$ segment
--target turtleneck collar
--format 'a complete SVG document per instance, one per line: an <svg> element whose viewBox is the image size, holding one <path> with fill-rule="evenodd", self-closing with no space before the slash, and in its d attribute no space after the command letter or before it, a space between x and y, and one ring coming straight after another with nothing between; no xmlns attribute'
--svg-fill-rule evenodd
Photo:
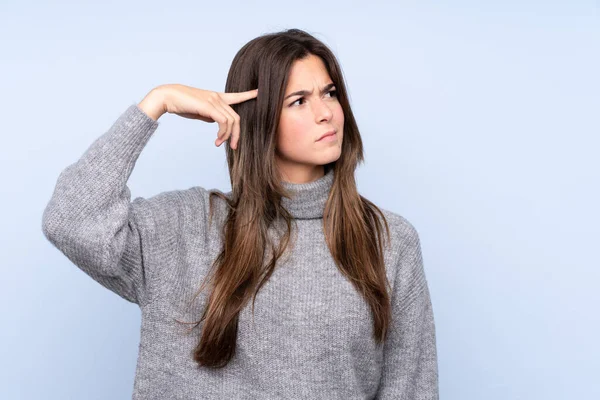
<svg viewBox="0 0 600 400"><path fill-rule="evenodd" d="M325 205L331 188L333 183L334 175L334 170L332 167L325 175L314 181L300 184L283 181L282 185L293 194L292 199L282 197L281 201L282 206L286 208L295 219L314 219L323 217Z"/></svg>

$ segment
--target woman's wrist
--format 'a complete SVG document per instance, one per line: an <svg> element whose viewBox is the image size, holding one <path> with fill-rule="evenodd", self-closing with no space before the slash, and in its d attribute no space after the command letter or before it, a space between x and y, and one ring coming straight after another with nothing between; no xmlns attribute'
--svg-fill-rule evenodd
<svg viewBox="0 0 600 400"><path fill-rule="evenodd" d="M164 114L166 113L165 104L165 99L164 92L160 87L156 87L150 91L138 105L139 108L143 111L151 118L156 121Z"/></svg>

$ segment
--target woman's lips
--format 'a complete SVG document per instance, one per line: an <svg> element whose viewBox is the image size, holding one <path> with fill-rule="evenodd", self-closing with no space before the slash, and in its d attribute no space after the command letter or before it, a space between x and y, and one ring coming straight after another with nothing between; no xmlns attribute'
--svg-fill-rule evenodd
<svg viewBox="0 0 600 400"><path fill-rule="evenodd" d="M330 141L334 139L336 134L336 132L335 131L332 131L328 132L317 141Z"/></svg>

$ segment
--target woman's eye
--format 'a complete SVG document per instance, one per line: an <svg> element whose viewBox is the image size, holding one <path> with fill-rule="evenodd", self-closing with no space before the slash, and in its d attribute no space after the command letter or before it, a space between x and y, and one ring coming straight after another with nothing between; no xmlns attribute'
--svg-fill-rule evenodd
<svg viewBox="0 0 600 400"><path fill-rule="evenodd" d="M332 97L337 97L337 90L333 89L335 90L331 90L327 93L332 95ZM305 99L303 98L302 97L290 104L290 106L292 106L297 102Z"/></svg>

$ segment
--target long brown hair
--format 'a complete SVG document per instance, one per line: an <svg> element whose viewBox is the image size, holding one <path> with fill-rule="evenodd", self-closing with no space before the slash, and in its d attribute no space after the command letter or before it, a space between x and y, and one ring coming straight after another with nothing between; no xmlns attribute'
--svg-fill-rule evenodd
<svg viewBox="0 0 600 400"><path fill-rule="evenodd" d="M388 240L390 233L388 224L381 210L357 192L354 173L359 163L363 161L363 143L349 103L341 69L332 51L323 43L307 32L296 29L262 35L245 44L234 57L226 82L225 92L240 92L258 88L257 98L231 106L240 117L241 131L237 150L232 150L226 143L226 154L232 189L230 196L214 190L210 191L210 215L212 220L213 200L220 197L228 206L228 213L222 229L223 247L212 265L213 274L209 274L212 290L200 321L196 321L196 326L204 321L200 340L193 352L194 359L199 365L217 368L225 367L235 354L239 313L253 295L252 313L256 294L273 273L276 263L290 243L294 218L281 204L282 196L291 197L281 183L281 176L275 161L276 133L290 70L294 62L312 54L322 58L337 90L337 96L344 113L344 127L341 156L336 161L324 166L326 174L333 167L334 179L324 210L323 223L326 242L341 273L350 280L358 292L369 304L374 317L374 338L379 345L385 340L391 313L391 306L383 255L384 247L382 231L385 224ZM267 230L276 223L286 228L277 244L271 240Z"/></svg>

